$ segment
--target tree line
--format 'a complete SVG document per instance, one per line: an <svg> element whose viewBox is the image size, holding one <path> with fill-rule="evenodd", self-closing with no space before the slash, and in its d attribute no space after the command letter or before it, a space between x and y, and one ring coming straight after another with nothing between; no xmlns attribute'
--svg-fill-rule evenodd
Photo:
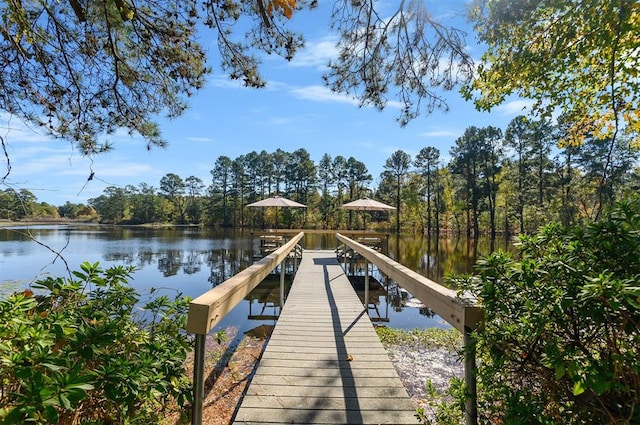
<svg viewBox="0 0 640 425"><path fill-rule="evenodd" d="M117 224L170 223L242 228L283 227L335 229L346 228L362 228L365 219L375 228L431 233L454 232L468 235L530 233L546 222L555 221L567 225L596 220L608 205L640 189L639 151L628 139L619 138L615 140L586 137L581 145L563 144L562 139L569 124L560 119L554 125L548 120L517 116L504 130L494 127L468 127L450 148L448 162L437 148L427 145L414 156L401 150L396 151L386 160L376 185L366 165L353 157L332 156L326 152L316 164L304 148L289 152L279 149L274 152L253 151L235 158L220 155L213 163L208 183L195 176L182 177L171 172L161 178L157 187L144 182L123 187L108 186L100 196L88 200L88 205L67 203L56 208L38 201L29 190L8 189L0 193L0 209L3 218L16 219L35 217L93 218L102 222ZM372 197L396 207L396 211L390 213L366 212L367 216L338 208L343 204L362 197ZM307 205L307 210L246 208L247 204L275 195L280 195Z"/></svg>

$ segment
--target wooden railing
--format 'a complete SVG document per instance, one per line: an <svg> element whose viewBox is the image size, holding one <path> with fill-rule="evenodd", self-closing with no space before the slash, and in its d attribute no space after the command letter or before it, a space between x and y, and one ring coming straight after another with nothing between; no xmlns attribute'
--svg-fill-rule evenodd
<svg viewBox="0 0 640 425"><path fill-rule="evenodd" d="M482 307L476 304L475 299L461 299L454 290L445 287L419 274L373 249L337 233L336 238L347 247L365 258L365 292L368 288L368 262L373 263L385 275L407 290L433 311L455 328L462 332L464 337L465 373L465 382L467 391L466 414L466 421L468 425L477 423L476 375L475 347L470 334L477 328L484 315ZM368 300L367 293L364 300Z"/></svg>
<svg viewBox="0 0 640 425"><path fill-rule="evenodd" d="M281 247L211 290L196 298L190 302L187 324L187 332L195 334L194 363L194 398L192 424L197 425L202 425L202 413L204 397L204 364L206 335L242 300L270 273L289 256L290 252L298 253L298 243L305 234L300 232ZM284 280L284 263L281 268L281 284ZM281 289L281 298L284 296Z"/></svg>

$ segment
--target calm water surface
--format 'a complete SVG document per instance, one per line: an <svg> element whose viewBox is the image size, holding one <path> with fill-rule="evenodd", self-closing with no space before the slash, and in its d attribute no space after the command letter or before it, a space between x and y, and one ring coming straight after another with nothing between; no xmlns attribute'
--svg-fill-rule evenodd
<svg viewBox="0 0 640 425"><path fill-rule="evenodd" d="M103 268L115 265L133 265L138 269L131 284L143 295L151 288L160 288L168 295L180 293L194 298L217 285L251 264L253 255L258 250L258 240L248 232L210 230L197 228L151 229L135 227L117 227L94 225L40 225L42 226L0 227L0 295L24 287L38 278L49 276L68 276L67 268L77 270L82 261L99 262ZM488 241L471 242L463 238L450 238L431 239L414 235L390 236L388 243L388 256L436 282L444 282L443 277L452 273L469 273L478 255L484 255L492 249ZM449 327L446 323L423 306L408 293L374 271L374 275L381 283L381 287L370 294L372 301L370 314L374 320L395 328ZM279 311L279 276L274 276L261 284L219 324L218 328L230 326L236 327L239 334L274 324ZM335 249L338 243L332 234L306 234L301 246L307 249ZM503 241L492 248L508 249L509 245Z"/></svg>

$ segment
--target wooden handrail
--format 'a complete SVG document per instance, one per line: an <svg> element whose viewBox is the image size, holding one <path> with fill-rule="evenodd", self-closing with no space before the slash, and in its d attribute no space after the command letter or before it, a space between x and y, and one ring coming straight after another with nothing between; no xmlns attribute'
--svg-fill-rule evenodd
<svg viewBox="0 0 640 425"><path fill-rule="evenodd" d="M406 289L428 307L454 327L462 332L476 329L483 316L483 311L482 307L468 300L460 299L454 290L445 287L425 277L380 253L336 232L336 238L349 247L377 266L379 270L388 276L402 287Z"/></svg>
<svg viewBox="0 0 640 425"><path fill-rule="evenodd" d="M465 424L470 425L477 425L476 349L471 333L478 328L480 322L484 316L484 309L473 300L467 300L459 298L455 291L445 287L423 276L382 254L366 246L337 233L335 238L362 256L369 262L374 263L380 271L389 277L402 287L406 289L428 307L463 334L465 382L466 389L465 414Z"/></svg>
<svg viewBox="0 0 640 425"><path fill-rule="evenodd" d="M285 259L305 234L300 232L280 248L255 263L219 285L196 298L190 302L186 330L190 333L205 335L230 311L256 287L273 269Z"/></svg>

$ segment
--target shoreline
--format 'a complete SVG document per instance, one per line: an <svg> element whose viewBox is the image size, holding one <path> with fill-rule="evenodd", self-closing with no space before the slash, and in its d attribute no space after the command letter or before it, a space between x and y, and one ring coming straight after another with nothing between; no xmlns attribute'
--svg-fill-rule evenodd
<svg viewBox="0 0 640 425"><path fill-rule="evenodd" d="M234 227L224 228L212 226L207 226L203 223L197 224L180 224L164 222L159 222L135 224L123 224L105 223L92 220L61 218L35 218L22 220L0 219L0 228L4 225L10 226L51 225L68 224L93 225L115 227L165 228L207 228L219 230L225 230L244 231L252 233L266 234L295 234L302 232L313 234L333 233L336 232L347 234L383 236L388 236L392 233L388 231L364 230L336 229L297 228L283 229L265 228L265 229L245 227Z"/></svg>

